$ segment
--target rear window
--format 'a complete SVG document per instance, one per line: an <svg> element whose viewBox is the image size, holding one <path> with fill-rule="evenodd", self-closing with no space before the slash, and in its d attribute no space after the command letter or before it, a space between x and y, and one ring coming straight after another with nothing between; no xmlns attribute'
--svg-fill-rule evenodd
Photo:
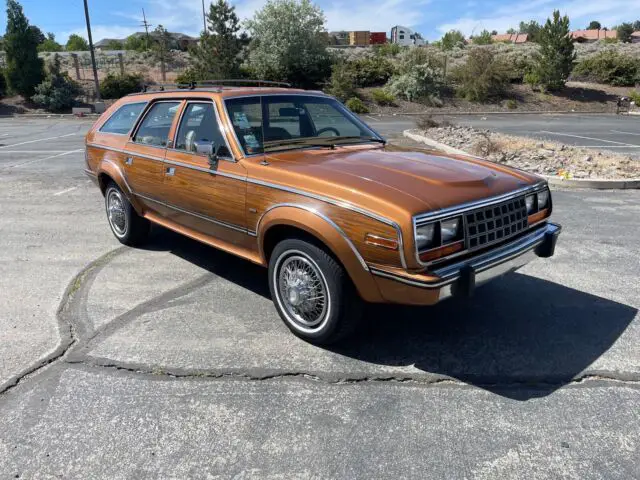
<svg viewBox="0 0 640 480"><path fill-rule="evenodd" d="M120 134L128 134L137 120L146 105L146 101L141 103L125 104L116 111L104 124L99 131L103 133Z"/></svg>

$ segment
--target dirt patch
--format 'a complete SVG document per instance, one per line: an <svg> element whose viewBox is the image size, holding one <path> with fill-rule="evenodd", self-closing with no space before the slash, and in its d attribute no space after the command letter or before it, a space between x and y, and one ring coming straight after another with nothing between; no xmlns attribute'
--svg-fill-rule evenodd
<svg viewBox="0 0 640 480"><path fill-rule="evenodd" d="M633 160L630 156L598 151L547 141L541 141L522 137L512 136L475 128L455 125L449 125L416 131L419 134L453 147L487 159L493 162L503 164L534 173L565 178L590 179L623 179L640 178L640 162Z"/></svg>

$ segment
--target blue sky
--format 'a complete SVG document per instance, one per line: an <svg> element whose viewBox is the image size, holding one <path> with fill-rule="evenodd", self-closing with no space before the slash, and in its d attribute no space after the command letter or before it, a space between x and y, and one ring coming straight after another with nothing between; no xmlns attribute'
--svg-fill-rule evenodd
<svg viewBox="0 0 640 480"><path fill-rule="evenodd" d="M503 32L510 27L517 27L520 20L535 19L542 22L555 8L570 16L573 29L585 28L590 20L598 20L604 25L611 25L625 21L633 21L640 17L640 0L386 0L321 0L317 2L325 11L328 30L354 30L389 31L392 26L398 24L414 28L430 40L439 38L450 29L460 29L467 35L486 29ZM155 25L162 24L170 30L196 35L202 30L202 0L89 0L91 18L95 41L108 37L123 37L141 29L142 11L144 7L149 22ZM37 25L45 32L54 32L58 41L64 43L70 33L78 33L86 37L83 4L82 0L20 0L31 23ZM264 4L266 0L233 0L240 19L249 17ZM4 31L5 19L0 22L0 29Z"/></svg>

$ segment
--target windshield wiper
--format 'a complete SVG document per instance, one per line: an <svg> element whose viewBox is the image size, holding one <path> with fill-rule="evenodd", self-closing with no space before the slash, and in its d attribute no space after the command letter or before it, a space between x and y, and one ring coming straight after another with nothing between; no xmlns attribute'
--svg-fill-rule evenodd
<svg viewBox="0 0 640 480"><path fill-rule="evenodd" d="M265 152L284 147L296 148L297 147L313 147L334 149L342 142L347 141L347 144L358 143L365 141L386 144L386 141L378 137L356 136L336 136L332 137L308 137L293 139L286 139L272 140L264 142L264 148Z"/></svg>
<svg viewBox="0 0 640 480"><path fill-rule="evenodd" d="M386 140L377 137L365 136L340 136L336 137L327 137L335 141L346 140L355 140L360 142L364 141L371 142L386 144Z"/></svg>

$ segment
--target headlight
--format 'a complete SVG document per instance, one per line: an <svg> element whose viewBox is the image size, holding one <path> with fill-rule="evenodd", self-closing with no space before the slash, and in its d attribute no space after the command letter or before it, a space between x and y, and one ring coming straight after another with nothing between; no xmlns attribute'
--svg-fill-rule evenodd
<svg viewBox="0 0 640 480"><path fill-rule="evenodd" d="M538 210L542 210L548 207L549 205L549 190L542 190L537 193L537 204Z"/></svg>
<svg viewBox="0 0 640 480"><path fill-rule="evenodd" d="M525 201L526 205L527 213L529 215L536 212L537 210L536 200L536 196L537 195L533 194L525 197Z"/></svg>
<svg viewBox="0 0 640 480"><path fill-rule="evenodd" d="M461 218L459 217L441 221L441 239L443 245L459 239L461 236Z"/></svg>
<svg viewBox="0 0 640 480"><path fill-rule="evenodd" d="M435 223L425 225L421 226L416 229L416 237L415 239L417 247L419 251L432 247L434 243L435 231Z"/></svg>

